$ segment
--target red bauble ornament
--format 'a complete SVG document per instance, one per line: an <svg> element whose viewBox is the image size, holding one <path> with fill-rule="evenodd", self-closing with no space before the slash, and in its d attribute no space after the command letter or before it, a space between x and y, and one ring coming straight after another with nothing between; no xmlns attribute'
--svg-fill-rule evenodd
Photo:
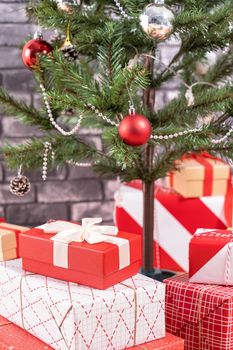
<svg viewBox="0 0 233 350"><path fill-rule="evenodd" d="M47 54L53 50L53 47L47 42L39 38L37 39L33 39L29 41L24 45L22 53L22 59L24 64L30 69L37 68L38 66L38 60L37 55L40 54Z"/></svg>
<svg viewBox="0 0 233 350"><path fill-rule="evenodd" d="M119 135L125 144L132 146L140 146L146 143L147 142L151 135L151 125L148 119L143 115L139 115L134 113L135 114L130 114L124 117L122 121L121 121L118 129Z"/></svg>

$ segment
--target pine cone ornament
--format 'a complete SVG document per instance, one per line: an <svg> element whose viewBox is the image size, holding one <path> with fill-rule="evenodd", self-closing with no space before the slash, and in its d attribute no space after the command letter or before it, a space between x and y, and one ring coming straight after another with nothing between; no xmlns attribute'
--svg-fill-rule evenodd
<svg viewBox="0 0 233 350"><path fill-rule="evenodd" d="M10 192L15 195L18 196L23 196L30 192L31 188L31 185L29 180L26 176L20 175L19 175L15 177L10 181Z"/></svg>
<svg viewBox="0 0 233 350"><path fill-rule="evenodd" d="M67 44L69 45L65 45L61 48L61 52L62 51L65 58L70 61L74 61L77 60L78 56L78 53L74 46L71 44Z"/></svg>

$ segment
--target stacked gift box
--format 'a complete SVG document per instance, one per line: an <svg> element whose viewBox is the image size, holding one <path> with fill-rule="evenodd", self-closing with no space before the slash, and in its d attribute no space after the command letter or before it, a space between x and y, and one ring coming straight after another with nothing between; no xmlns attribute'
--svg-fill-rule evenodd
<svg viewBox="0 0 233 350"><path fill-rule="evenodd" d="M148 278L138 273L141 256L141 236L119 232L115 227L98 225L102 219L83 219L82 225L61 221L54 221L33 229L27 229L9 225L9 231L15 239L17 248L22 259L8 259L0 264L0 278L1 292L0 314L4 317L1 321L0 328L1 340L0 345L3 349L17 346L17 342L25 341L33 349L57 349L61 350L114 349L136 348L142 346L147 349L163 349L167 346L174 350L176 345L183 349L183 341L175 336L165 333L165 315L164 311L165 295L165 284ZM0 236L4 237L5 233L3 227Z"/></svg>
<svg viewBox="0 0 233 350"><path fill-rule="evenodd" d="M141 259L142 193L141 183L137 181L123 186L117 195L116 217L119 228L100 225L101 219L83 219L81 224L59 221L51 221L39 227L30 229L2 222L0 224L1 253L0 274L0 316L0 349L21 349L23 342L29 349L86 350L156 349L197 350L229 350L233 348L233 331L232 312L233 290L228 286L233 285L232 265L233 233L226 229L231 217L230 171L228 166L203 154L204 160L183 158L180 169L186 174L170 174L169 188L155 187L155 216L157 224L155 230L156 262L160 267L188 270L189 263L189 275L180 275L169 279L162 283L144 276L138 273ZM177 176L186 189L183 194L177 185ZM187 170L186 166L200 167L193 177L193 171ZM192 174L191 179L194 185L187 184L188 173ZM195 176L199 182L199 193L195 186ZM215 180L221 182L220 188L215 184ZM196 230L197 225L208 228Z"/></svg>
<svg viewBox="0 0 233 350"><path fill-rule="evenodd" d="M201 156L193 155L185 156L183 160L177 163L178 171L169 175L163 182L156 183L154 192L155 202L154 255L154 263L156 268L168 269L176 271L188 271L188 248L190 240L196 229L201 227L217 229L224 229L231 225L232 215L231 216L232 204L230 167L218 159L214 159L205 153ZM119 230L142 234L143 216L143 199L142 186L141 182L136 180L130 183L122 185L115 197L115 218L116 224Z"/></svg>
<svg viewBox="0 0 233 350"><path fill-rule="evenodd" d="M232 252L233 242L233 233L226 230L198 229L190 242L189 249L189 273L171 278L165 281L166 287L166 327L168 331L175 335L182 337L185 341L185 349L190 350L231 350L233 347L233 320L232 316L233 294L233 256Z"/></svg>

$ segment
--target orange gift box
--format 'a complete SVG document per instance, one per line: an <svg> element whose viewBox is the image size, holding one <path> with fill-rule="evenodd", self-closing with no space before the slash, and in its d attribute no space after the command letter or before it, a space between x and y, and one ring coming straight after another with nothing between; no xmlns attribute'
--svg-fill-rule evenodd
<svg viewBox="0 0 233 350"><path fill-rule="evenodd" d="M107 242L103 242L92 244L70 240L68 244L57 242L53 240L57 232L53 233L45 233L43 228L34 228L20 235L19 246L20 244L20 255L23 261L23 268L28 271L71 282L82 284L99 289L105 289L130 277L138 273L141 256L141 236L129 233L119 232L116 237L121 241L120 246ZM64 254L63 249L67 249L67 266L64 267L56 262ZM125 255L129 254L128 264L121 265L122 253L125 260ZM60 245L57 252L56 249L56 244ZM126 250L124 245L126 242ZM75 226L82 227L76 224Z"/></svg>
<svg viewBox="0 0 233 350"><path fill-rule="evenodd" d="M41 341L27 332L12 323L6 319L4 317L0 316L0 350L8 350L12 349L17 350L26 350L24 349L31 350L52 350L52 348Z"/></svg>
<svg viewBox="0 0 233 350"><path fill-rule="evenodd" d="M27 231L30 229L29 228L16 225L14 225L3 222L4 223L0 223L0 261L4 261L14 259L18 257L19 257L18 245L19 235L22 232Z"/></svg>
<svg viewBox="0 0 233 350"><path fill-rule="evenodd" d="M163 338L149 342L144 344L129 348L129 350L184 350L184 340L167 332L165 338Z"/></svg>
<svg viewBox="0 0 233 350"><path fill-rule="evenodd" d="M172 188L184 197L187 198L207 196L221 196L226 194L230 187L230 183L231 175L230 166L224 162L220 159L213 157L207 153L204 153L199 155L193 154L189 154L183 157L182 160L176 162L177 166L179 170L171 173L169 176L169 183Z"/></svg>

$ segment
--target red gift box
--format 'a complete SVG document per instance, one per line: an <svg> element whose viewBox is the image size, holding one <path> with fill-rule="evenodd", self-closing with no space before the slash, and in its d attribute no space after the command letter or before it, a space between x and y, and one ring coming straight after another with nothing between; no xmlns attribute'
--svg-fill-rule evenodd
<svg viewBox="0 0 233 350"><path fill-rule="evenodd" d="M117 238L125 242L128 247L127 255L129 254L127 266L122 267L120 261L120 246L107 242L91 244L84 242L79 242L70 241L67 250L67 268L59 266L54 263L55 257L55 248L57 243L50 239L56 234L46 234L42 228L34 228L20 235L20 255L23 260L23 268L28 271L68 281L82 284L99 289L105 289L130 277L138 273L141 256L141 240L140 236L130 233L118 232ZM59 248L60 250L68 246L62 243ZM123 248L122 254L124 259L127 251ZM58 259L59 257L59 249L58 251ZM60 255L64 255L62 251Z"/></svg>
<svg viewBox="0 0 233 350"><path fill-rule="evenodd" d="M227 287L189 283L187 274L170 278L164 281L166 285L166 299L165 310L167 331L184 339L186 350L233 350L233 320L232 316L233 310L233 288Z"/></svg>
<svg viewBox="0 0 233 350"><path fill-rule="evenodd" d="M226 285L233 285L233 260L232 251L233 233L227 230L198 229L190 242L189 249L189 282Z"/></svg>
<svg viewBox="0 0 233 350"><path fill-rule="evenodd" d="M230 225L230 221L226 221L231 217L232 200L228 197L218 196L195 198L185 198L171 190L156 187L154 195L155 199L155 217L154 240L154 263L156 268L169 269L176 271L188 271L188 253L189 243L192 236L199 227L203 227L225 229ZM121 186L115 197L115 219L117 227L121 231L142 234L143 210L143 197L141 181L135 181Z"/></svg>
<svg viewBox="0 0 233 350"><path fill-rule="evenodd" d="M0 316L0 350L8 350L12 349L19 350L26 350L24 349L31 350L52 350L52 348L41 341L27 332L10 322L6 319L4 317Z"/></svg>
<svg viewBox="0 0 233 350"><path fill-rule="evenodd" d="M144 344L135 346L136 347L129 348L129 350L184 350L184 340L167 332L165 338L158 339Z"/></svg>

